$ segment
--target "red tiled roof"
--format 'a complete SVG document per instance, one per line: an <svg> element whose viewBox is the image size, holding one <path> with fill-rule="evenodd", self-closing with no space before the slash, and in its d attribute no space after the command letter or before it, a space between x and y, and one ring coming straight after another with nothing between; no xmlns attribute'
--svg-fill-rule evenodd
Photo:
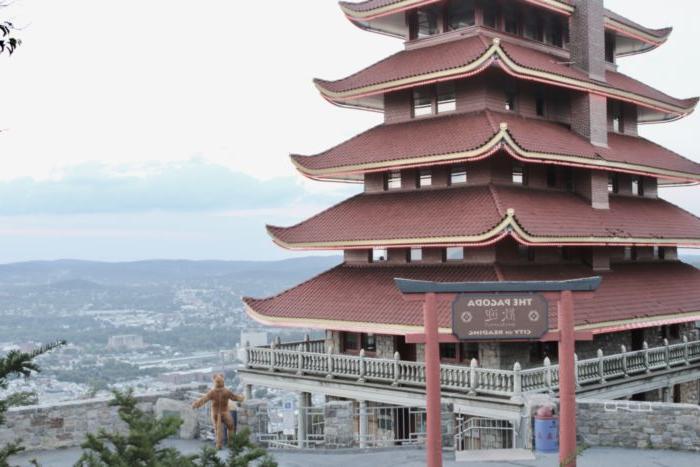
<svg viewBox="0 0 700 467"><path fill-rule="evenodd" d="M540 51L514 44L502 39L495 45L481 35L444 43L431 46L401 51L344 79L334 81L316 80L316 85L329 100L344 103L366 96L378 94L410 86L416 86L439 79L452 79L476 73L495 63L508 70L511 74L567 87L606 94L613 98L633 101L639 105L681 116L691 112L697 103L697 99L676 99L618 72L607 71L607 84L592 80L585 72L561 63L561 58L552 56ZM513 64L498 56L498 50L502 52Z"/></svg>
<svg viewBox="0 0 700 467"><path fill-rule="evenodd" d="M512 228L514 236L525 243L560 244L671 244L693 245L700 244L700 219L663 200L624 196L611 196L609 210L593 209L588 201L573 193L514 186L489 185L458 188L429 189L366 194L360 194L292 227L267 227L270 233L281 246L300 249L422 245L480 244L496 239Z"/></svg>
<svg viewBox="0 0 700 467"><path fill-rule="evenodd" d="M627 27L640 31L648 35L653 36L661 40L665 40L672 31L671 27L656 29L646 27L636 22L613 11L606 9L605 11L605 15L608 19L622 24Z"/></svg>
<svg viewBox="0 0 700 467"><path fill-rule="evenodd" d="M505 123L516 145L529 154L518 153L520 158L537 162L543 161L542 154L549 155L548 162L558 162L564 165L581 164L608 170L631 171L678 180L691 181L700 180L700 165L677 154L640 137L610 133L609 138L609 148L603 148L594 145L562 124L536 119L524 118L511 113L485 111L480 113L460 114L413 120L401 123L380 125L316 156L292 156L293 161L302 172L309 176L337 177L342 178L342 174L357 173L403 166L421 165L421 158L443 156L443 163L469 159L463 153L483 148L470 157L480 157L494 148L486 145L499 134L501 123ZM582 159L572 162L571 157Z"/></svg>
<svg viewBox="0 0 700 467"><path fill-rule="evenodd" d="M421 303L404 301L393 280L398 277L410 279L444 282L515 280L562 280L592 276L589 267L571 265L483 266L477 265L393 266L380 265L354 266L345 264L337 267L277 296L262 300L249 298L244 299L251 317L267 324L313 328L402 334L414 332L422 327L423 320ZM679 262L664 263L635 263L614 265L611 272L602 273L603 281L594 298L576 301L575 320L578 327L611 331L615 328L645 327L644 322L664 317L690 321L697 320L700 309L700 271L693 267ZM439 324L444 332L451 327L450 305L444 302L439 305ZM557 329L557 319L555 306L550 308L550 329Z"/></svg>

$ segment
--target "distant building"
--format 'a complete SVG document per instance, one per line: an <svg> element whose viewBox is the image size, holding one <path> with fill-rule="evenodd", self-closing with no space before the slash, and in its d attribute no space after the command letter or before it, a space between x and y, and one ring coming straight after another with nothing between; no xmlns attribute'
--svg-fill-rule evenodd
<svg viewBox="0 0 700 467"><path fill-rule="evenodd" d="M144 348L145 346L142 336L138 335L119 335L117 336L111 336L108 341L107 348L109 350L132 350Z"/></svg>
<svg viewBox="0 0 700 467"><path fill-rule="evenodd" d="M202 382L211 382L212 376L215 372L213 368L205 368L203 369L199 369L184 371L179 371L162 374L158 378L161 382L177 385Z"/></svg>

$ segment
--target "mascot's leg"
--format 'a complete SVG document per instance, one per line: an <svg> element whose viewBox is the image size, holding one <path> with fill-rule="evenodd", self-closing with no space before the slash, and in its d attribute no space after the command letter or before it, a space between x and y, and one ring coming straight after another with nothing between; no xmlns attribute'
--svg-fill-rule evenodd
<svg viewBox="0 0 700 467"><path fill-rule="evenodd" d="M214 428L215 440L217 449L222 449L222 438L223 436L221 424L221 414L216 414L212 413L212 421Z"/></svg>
<svg viewBox="0 0 700 467"><path fill-rule="evenodd" d="M226 425L228 434L227 440L226 441L228 445L234 433L234 425L232 417L230 413L225 411L222 415L222 420L225 425Z"/></svg>

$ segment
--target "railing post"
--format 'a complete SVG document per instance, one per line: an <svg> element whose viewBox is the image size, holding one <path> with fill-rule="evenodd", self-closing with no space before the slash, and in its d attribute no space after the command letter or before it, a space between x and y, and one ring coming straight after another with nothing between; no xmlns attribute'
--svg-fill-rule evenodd
<svg viewBox="0 0 700 467"><path fill-rule="evenodd" d="M304 352L310 352L310 338L309 334L305 334L303 343L304 347Z"/></svg>
<svg viewBox="0 0 700 467"><path fill-rule="evenodd" d="M597 354L598 362L598 366L599 380L601 384L605 383L606 381L604 373L604 359L603 361L604 354L602 349L598 349Z"/></svg>
<svg viewBox="0 0 700 467"><path fill-rule="evenodd" d="M332 379L333 377L333 370L334 372L333 363L332 353L333 349L332 344L329 344L327 350L327 356L326 354L327 362L327 370L326 379Z"/></svg>
<svg viewBox="0 0 700 467"><path fill-rule="evenodd" d="M297 359L298 357L297 368L297 375L299 376L303 375L303 366L304 352L304 348L303 344L299 344L298 347L298 354Z"/></svg>
<svg viewBox="0 0 700 467"><path fill-rule="evenodd" d="M276 353L277 345L278 345L276 340L273 340L270 347L271 351L270 362L270 366L269 371L273 372L275 371L276 361Z"/></svg>
<svg viewBox="0 0 700 467"><path fill-rule="evenodd" d="M250 342L246 340L245 347L245 367L247 368L251 368L251 349Z"/></svg>
<svg viewBox="0 0 700 467"><path fill-rule="evenodd" d="M280 347L282 343L281 340L280 336L277 336L274 340L278 348Z"/></svg>
<svg viewBox="0 0 700 467"><path fill-rule="evenodd" d="M664 347L664 356L666 367L668 370L671 366L670 357L669 340L665 338L663 341Z"/></svg>
<svg viewBox="0 0 700 467"><path fill-rule="evenodd" d="M684 363L686 366L690 365L689 356L689 340L687 336L688 335L684 335L682 339L683 345L683 355Z"/></svg>
<svg viewBox="0 0 700 467"><path fill-rule="evenodd" d="M522 368L518 361L514 363L513 370L513 394L510 400L518 402L522 401L522 376L521 372Z"/></svg>
<svg viewBox="0 0 700 467"><path fill-rule="evenodd" d="M394 353L393 372L393 380L392 385L394 386L399 386L400 368L399 364L400 360L400 355L398 351Z"/></svg>
<svg viewBox="0 0 700 467"><path fill-rule="evenodd" d="M477 396L477 373L476 371L478 364L477 360L475 358L470 361L469 378L469 388L468 395L473 396Z"/></svg>
<svg viewBox="0 0 700 467"><path fill-rule="evenodd" d="M645 340L642 347L644 352L643 354L644 360L644 364L646 373L650 373L651 372L649 356L649 348L648 344Z"/></svg>
<svg viewBox="0 0 700 467"><path fill-rule="evenodd" d="M622 362L622 366L624 377L628 377L628 371L627 350L625 344L621 345Z"/></svg>
<svg viewBox="0 0 700 467"><path fill-rule="evenodd" d="M358 382L363 383L365 382L365 350L361 348L359 355L359 377Z"/></svg>
<svg viewBox="0 0 700 467"><path fill-rule="evenodd" d="M577 355L575 352L574 357L574 368L575 368L574 372L575 384L578 389L581 386L579 380L579 369L578 360L579 360Z"/></svg>
<svg viewBox="0 0 700 467"><path fill-rule="evenodd" d="M552 382L551 361L549 357L545 357L544 361L545 381L545 385L547 389L550 394L553 393Z"/></svg>

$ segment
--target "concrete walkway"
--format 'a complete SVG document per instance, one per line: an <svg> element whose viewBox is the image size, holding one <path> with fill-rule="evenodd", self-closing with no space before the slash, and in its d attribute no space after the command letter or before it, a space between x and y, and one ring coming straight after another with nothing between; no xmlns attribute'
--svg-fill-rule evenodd
<svg viewBox="0 0 700 467"><path fill-rule="evenodd" d="M273 455L281 467L355 467L363 465L376 466L424 467L424 452L420 450L405 449L367 452L333 453L316 453L289 451L275 451ZM700 453L602 448L593 448L586 451L579 457L578 467L700 467ZM79 459L81 451L77 448L49 451L38 451L11 458L11 465L28 466L31 459L36 459L43 467L70 467ZM445 467L558 467L558 455L538 455L536 460L530 461L459 463L455 462L453 453L445 452ZM187 441L177 440L168 443L184 453L191 454L198 452L202 445L201 441Z"/></svg>

